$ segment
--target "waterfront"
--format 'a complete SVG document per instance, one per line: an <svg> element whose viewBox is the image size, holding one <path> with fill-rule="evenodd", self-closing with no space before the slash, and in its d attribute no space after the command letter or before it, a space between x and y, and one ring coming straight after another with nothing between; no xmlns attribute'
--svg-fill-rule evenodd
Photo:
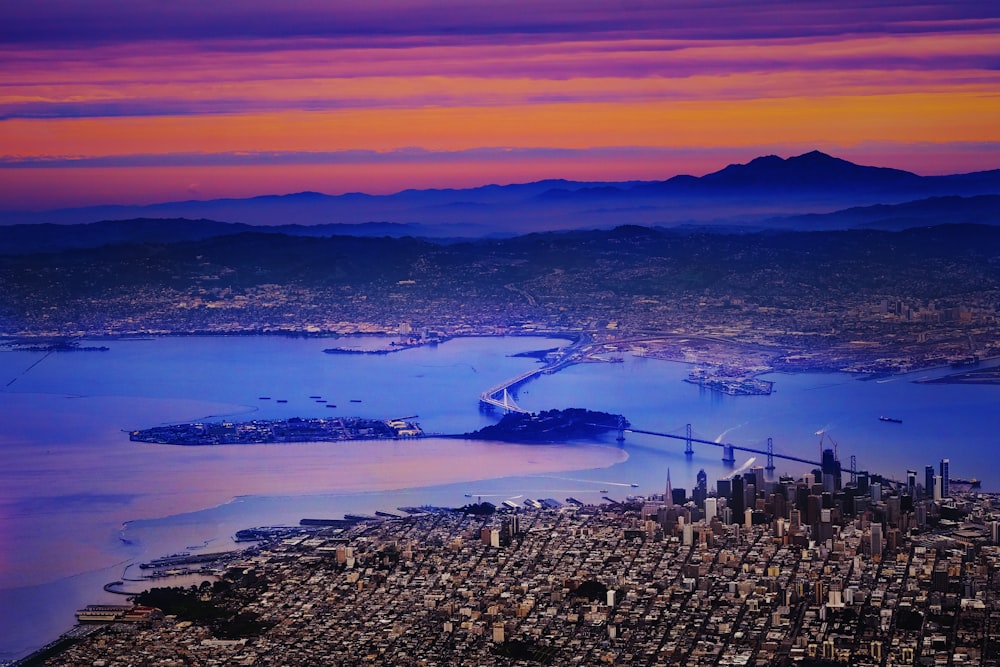
<svg viewBox="0 0 1000 667"><path fill-rule="evenodd" d="M329 415L309 397L321 394L344 408L343 416L383 418L417 414L424 429L432 433L472 431L495 420L476 409L482 389L535 367L532 360L507 355L552 346L554 341L535 338L466 338L389 355L323 355L330 340L265 337L209 337L106 342L109 352L52 354L20 352L0 353L2 434L0 590L0 657L9 657L50 639L71 624L73 608L102 598L101 585L118 578L126 563L185 550L230 548L233 531L251 526L297 522L303 516L336 516L418 504L460 505L471 495L497 501L509 497L577 497L594 503L602 496L660 492L669 465L675 485L689 488L698 469L704 466L711 482L726 471L717 448L697 448L692 461L684 459L683 443L630 434L622 451L608 435L603 446L517 446L430 439L413 442L371 443L194 448L130 443L123 430L225 415L273 419ZM580 364L531 381L518 391L518 403L530 411L572 406L625 414L638 428L673 432L690 422L701 436L754 446L773 436L776 451L818 457L818 431L825 429L839 443L842 460L856 453L859 466L898 476L949 455L953 476L984 478L984 489L1000 489L1000 473L991 448L1000 429L999 387L918 384L908 381L934 373L866 382L835 374L776 375L772 396L729 397L683 382L690 366L627 356L623 364ZM778 464L779 472L801 473L803 466ZM902 425L879 422L882 413L902 419Z"/></svg>

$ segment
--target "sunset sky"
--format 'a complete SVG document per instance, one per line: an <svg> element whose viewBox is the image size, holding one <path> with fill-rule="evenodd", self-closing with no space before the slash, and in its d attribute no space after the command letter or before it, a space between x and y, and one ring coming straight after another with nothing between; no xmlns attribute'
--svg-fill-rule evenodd
<svg viewBox="0 0 1000 667"><path fill-rule="evenodd" d="M681 173L699 175L767 153L788 156L818 149L852 161L936 174L1000 168L1000 2L946 0L921 2L746 2L742 0L400 0L207 3L202 0L33 0L0 6L0 209L41 209L98 204L127 204L303 191L388 193L407 188L458 187L559 178L586 180L663 179Z"/></svg>

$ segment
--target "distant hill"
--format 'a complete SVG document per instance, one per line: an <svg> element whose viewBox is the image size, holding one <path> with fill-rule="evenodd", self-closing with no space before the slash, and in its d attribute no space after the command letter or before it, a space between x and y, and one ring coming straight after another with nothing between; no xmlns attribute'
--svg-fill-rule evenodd
<svg viewBox="0 0 1000 667"><path fill-rule="evenodd" d="M943 176L921 176L906 171L857 164L816 151L793 157L762 156L744 164L735 164L701 177L677 176L664 181L590 182L551 180L502 186L493 185L464 189L408 190L389 195L346 194L334 196L311 192L237 199L171 202L145 206L104 206L37 212L0 211L0 225L51 223L68 224L151 218L201 220L285 228L289 234L288 225L330 226L318 234L380 234L454 238L520 234L534 231L613 227L623 224L674 226L684 224L755 225L774 218L829 213L857 207L898 204L938 197L969 197L1000 194L1000 170Z"/></svg>
<svg viewBox="0 0 1000 667"><path fill-rule="evenodd" d="M0 226L0 254L48 253L71 249L97 248L107 245L123 243L150 243L167 244L185 241L195 241L248 232L293 236L317 237L342 236L365 237L433 237L448 230L446 226L431 229L419 224L373 223L333 225L280 225L270 226L223 222L205 219L191 220L183 218L138 218L127 220L110 220L79 224L21 224Z"/></svg>
<svg viewBox="0 0 1000 667"><path fill-rule="evenodd" d="M760 227L805 231L844 229L874 229L897 231L918 227L946 224L971 224L1000 225L1000 195L982 195L970 197L948 196L930 198L893 205L885 204L851 208L824 214L809 214L770 219L760 223Z"/></svg>

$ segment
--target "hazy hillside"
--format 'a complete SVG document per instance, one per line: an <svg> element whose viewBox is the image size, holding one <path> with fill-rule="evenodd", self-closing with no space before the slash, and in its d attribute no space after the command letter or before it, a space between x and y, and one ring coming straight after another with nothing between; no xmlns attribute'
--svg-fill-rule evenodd
<svg viewBox="0 0 1000 667"><path fill-rule="evenodd" d="M200 219L255 225L300 225L390 223L413 225L418 236L466 237L592 227L608 228L623 224L665 225L690 224L754 224L778 216L827 213L851 207L899 203L933 197L1000 194L1000 170L948 176L925 177L900 170L858 165L815 151L787 159L765 156L700 177L680 176L658 182L589 183L554 180L503 186L493 185L461 190L410 190L382 196L355 193L333 196L312 192L238 199L174 202L145 206L107 206L39 212L0 212L0 223L74 223L143 218Z"/></svg>

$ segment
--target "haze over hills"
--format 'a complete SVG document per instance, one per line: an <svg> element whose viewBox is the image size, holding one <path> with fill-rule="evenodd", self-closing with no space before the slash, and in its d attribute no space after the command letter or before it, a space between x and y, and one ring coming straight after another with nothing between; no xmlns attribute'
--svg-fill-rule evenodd
<svg viewBox="0 0 1000 667"><path fill-rule="evenodd" d="M815 151L794 157L764 156L699 177L681 175L659 182L585 182L550 180L504 186L490 185L467 189L408 190L390 195L299 193L248 198L172 202L143 206L101 206L37 212L9 211L0 213L0 224L41 223L71 224L143 218L198 219L253 225L358 225L374 222L410 226L406 228L388 227L378 231L433 237L479 237L492 234L513 235L535 231L588 228L608 228L623 224L675 226L681 224L756 225L776 217L828 213L854 207L897 204L936 197L965 197L1000 194L1000 170L943 176L922 176L902 170L859 165ZM363 233L377 228L346 229L342 233Z"/></svg>

